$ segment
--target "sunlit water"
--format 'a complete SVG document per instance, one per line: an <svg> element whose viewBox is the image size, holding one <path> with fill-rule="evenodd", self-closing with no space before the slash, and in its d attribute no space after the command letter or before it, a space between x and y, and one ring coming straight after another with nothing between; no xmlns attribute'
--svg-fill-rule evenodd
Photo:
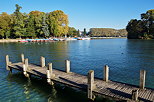
<svg viewBox="0 0 154 102"><path fill-rule="evenodd" d="M16 71L12 72L14 73L9 75L5 68L5 56L6 54L10 55L10 61L15 62L21 61L20 54L24 53L26 58L29 58L30 63L40 64L40 56L46 57L46 64L52 61L54 69L59 69L64 70L65 64L65 60L67 59L71 60L71 71L81 74L87 75L87 72L91 69L95 71L95 77L102 78L103 74L103 66L107 64L110 68L110 72L109 79L112 80L135 85L139 85L139 71L144 68L147 72L146 79L146 87L154 88L154 40L138 40L116 39L102 39L98 40L73 41L58 42L38 43L0 43L0 102L23 102L21 101L46 102L48 101L53 102L87 102L86 93L78 90L74 90L60 85L55 85L54 88L48 85L45 80L42 80L37 78L33 78L29 80L20 73ZM96 100L97 102L100 100Z"/></svg>

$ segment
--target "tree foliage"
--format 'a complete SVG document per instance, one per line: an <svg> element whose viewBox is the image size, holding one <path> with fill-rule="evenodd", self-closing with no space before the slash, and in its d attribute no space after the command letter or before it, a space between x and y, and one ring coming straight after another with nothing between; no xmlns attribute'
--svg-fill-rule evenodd
<svg viewBox="0 0 154 102"><path fill-rule="evenodd" d="M27 34L26 37L33 37L31 38L35 37L34 38L36 37L35 28L34 16L33 15L29 15L29 18L27 22L26 29Z"/></svg>
<svg viewBox="0 0 154 102"><path fill-rule="evenodd" d="M75 28L72 28L68 26L69 20L68 22L68 17L64 12L60 10L56 10L52 12L48 13L46 13L39 11L31 11L31 12L27 14L26 13L22 13L19 11L23 8L17 4L15 6L16 8L14 13L10 15L4 12L0 14L0 38L16 38L21 37L25 38L27 37L31 38L40 37L47 37L54 36L59 37L67 35L70 36L70 35L73 36L77 34Z"/></svg>
<svg viewBox="0 0 154 102"><path fill-rule="evenodd" d="M17 4L16 5L16 9L12 16L13 18L13 25L12 32L15 36L19 37L24 36L25 31L26 31L25 27L24 18L23 14L20 12L20 10L22 7Z"/></svg>
<svg viewBox="0 0 154 102"><path fill-rule="evenodd" d="M141 16L141 20L134 19L130 20L126 28L128 32L128 36L126 36L130 39L149 39L154 38L154 9L150 10L149 9L146 13L142 13Z"/></svg>
<svg viewBox="0 0 154 102"><path fill-rule="evenodd" d="M78 31L73 27L69 27L67 36L75 37L73 36L79 36L78 33Z"/></svg>
<svg viewBox="0 0 154 102"><path fill-rule="evenodd" d="M50 32L49 34L49 28L46 22L46 14L44 14L42 18L42 28L43 34L44 36L42 37L49 37Z"/></svg>
<svg viewBox="0 0 154 102"><path fill-rule="evenodd" d="M68 31L68 17L65 13L64 15L64 12L60 10L55 10L57 11L50 12L49 15L49 21L50 31L53 35L57 37L66 35Z"/></svg>
<svg viewBox="0 0 154 102"><path fill-rule="evenodd" d="M34 23L35 33L37 37L44 37L44 35L42 34L44 34L42 29L43 19L42 19L44 14L46 14L44 12L36 11L30 11L32 12L28 13L34 17Z"/></svg>
<svg viewBox="0 0 154 102"><path fill-rule="evenodd" d="M82 36L80 34L80 30L78 28L77 35L78 36Z"/></svg>
<svg viewBox="0 0 154 102"><path fill-rule="evenodd" d="M1 15L0 13L0 37L2 38L3 37L8 38L8 36L10 35L10 31L11 27L10 29L11 25L11 16L9 15L5 12L4 11Z"/></svg>
<svg viewBox="0 0 154 102"><path fill-rule="evenodd" d="M87 34L86 29L85 27L83 33L85 37Z"/></svg>

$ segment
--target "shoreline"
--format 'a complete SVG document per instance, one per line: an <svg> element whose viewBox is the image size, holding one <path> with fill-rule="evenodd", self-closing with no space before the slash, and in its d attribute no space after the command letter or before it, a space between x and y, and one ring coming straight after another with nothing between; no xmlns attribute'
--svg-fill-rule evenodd
<svg viewBox="0 0 154 102"><path fill-rule="evenodd" d="M26 40L24 39L0 39L0 43L4 43L15 42L19 42L21 40ZM127 38L125 37L89 37L92 39L106 39L119 38Z"/></svg>
<svg viewBox="0 0 154 102"><path fill-rule="evenodd" d="M91 39L108 39L121 38L128 38L126 37L91 37Z"/></svg>
<svg viewBox="0 0 154 102"><path fill-rule="evenodd" d="M0 39L0 43L4 43L13 42L20 42L18 41L23 39Z"/></svg>

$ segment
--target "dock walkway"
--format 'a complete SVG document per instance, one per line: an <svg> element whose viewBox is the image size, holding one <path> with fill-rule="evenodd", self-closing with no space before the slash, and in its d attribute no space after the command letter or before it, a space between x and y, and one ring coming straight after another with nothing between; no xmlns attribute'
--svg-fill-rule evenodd
<svg viewBox="0 0 154 102"><path fill-rule="evenodd" d="M101 79L94 78L94 71L90 70L88 73L88 76L82 75L76 73L70 72L70 61L66 60L66 72L54 69L52 69L52 63L50 63L46 68L45 63L45 58L43 57L41 57L41 65L30 64L30 62L28 65L28 59L24 59L24 55L22 53L22 62L15 63L11 63L9 60L9 56L7 54L6 59L6 68L11 71L13 69L18 70L24 73L25 76L28 77L31 75L37 76L41 78L46 78L48 83L52 85L54 83L59 83L72 87L84 90L85 91L88 93L88 98L90 99L94 99L94 95L100 95L106 98L111 98L117 100L121 100L129 102L135 101L148 102L154 102L154 89L144 88L145 82L145 71L142 70L140 73L140 87L136 86L108 80L108 66L105 66L104 69L104 79L101 80Z"/></svg>

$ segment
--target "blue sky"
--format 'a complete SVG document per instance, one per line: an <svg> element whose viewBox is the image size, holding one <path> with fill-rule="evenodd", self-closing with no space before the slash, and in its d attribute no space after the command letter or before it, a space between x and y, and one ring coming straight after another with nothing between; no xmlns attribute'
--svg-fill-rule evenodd
<svg viewBox="0 0 154 102"><path fill-rule="evenodd" d="M15 4L18 4L23 7L22 8L21 12L25 12L28 13L31 11L38 10L44 12L50 12L56 10L61 10L65 12L65 14L67 14L69 18L69 26L75 27L77 29L83 30L85 27L88 31L90 27L91 28L111 28L120 29L125 28L127 24L130 19L140 19L140 14L145 12L150 9L154 9L154 0L1 0L0 5L0 13L2 12L6 12L10 14L14 12L15 8Z"/></svg>

